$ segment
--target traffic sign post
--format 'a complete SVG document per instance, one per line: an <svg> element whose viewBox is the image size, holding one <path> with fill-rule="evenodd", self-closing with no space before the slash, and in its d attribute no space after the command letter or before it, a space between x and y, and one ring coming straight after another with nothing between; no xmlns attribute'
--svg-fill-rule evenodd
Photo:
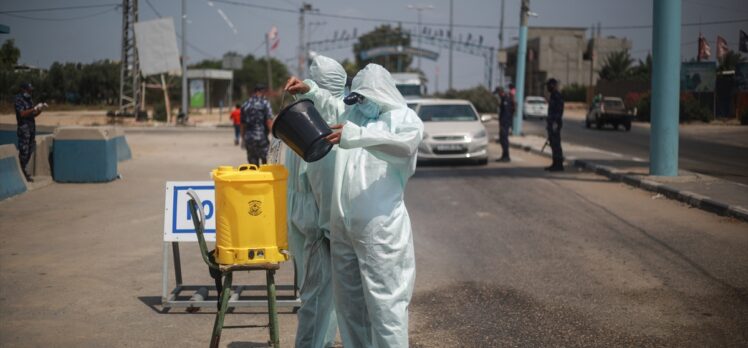
<svg viewBox="0 0 748 348"><path fill-rule="evenodd" d="M182 276L179 243L190 242L198 242L188 204L189 198L186 192L193 189L202 199L202 207L205 213L205 239L209 242L215 242L215 228L216 224L215 209L215 189L213 181L168 181L166 185L165 193L163 247L162 282L162 308L198 308L207 307L216 308L216 299L208 300L208 292L216 290L215 285L185 285ZM266 285L234 285L229 301L229 307L267 307L267 300L266 296L242 296L242 291L266 291ZM277 305L297 309L301 305L296 284L276 285L277 291L291 291L292 295L278 296ZM169 280L169 262L170 252L173 262L175 285L170 291ZM293 279L296 279L295 268Z"/></svg>

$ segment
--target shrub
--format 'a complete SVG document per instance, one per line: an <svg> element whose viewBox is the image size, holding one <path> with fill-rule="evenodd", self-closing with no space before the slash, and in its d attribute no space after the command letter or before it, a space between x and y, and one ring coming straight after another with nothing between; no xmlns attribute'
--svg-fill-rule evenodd
<svg viewBox="0 0 748 348"><path fill-rule="evenodd" d="M651 104L651 95L648 91L647 93L642 93L636 105L637 109L637 113L636 118L639 121L646 122L650 122Z"/></svg>
<svg viewBox="0 0 748 348"><path fill-rule="evenodd" d="M679 118L680 122L693 121L698 120L704 122L708 122L712 119L712 114L710 110L702 105L691 93L685 93L681 94L680 101L680 113Z"/></svg>
<svg viewBox="0 0 748 348"><path fill-rule="evenodd" d="M644 95L644 93L634 92L629 92L625 95L624 99L624 103L627 109L633 109L634 107L638 107L638 105L641 99Z"/></svg>

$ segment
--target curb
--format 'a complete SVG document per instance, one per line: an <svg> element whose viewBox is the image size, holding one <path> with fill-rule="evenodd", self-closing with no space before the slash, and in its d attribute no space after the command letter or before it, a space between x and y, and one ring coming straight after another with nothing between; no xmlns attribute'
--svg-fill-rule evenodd
<svg viewBox="0 0 748 348"><path fill-rule="evenodd" d="M575 167L590 171L596 174L605 176L614 181L621 182L634 187L661 194L670 199L677 200L708 212L731 217L748 222L748 209L741 206L733 206L693 192L682 190L635 175L625 174L612 167L608 166L595 164L591 161L578 159L569 157L565 160ZM551 155L541 151L529 145L514 144L510 143L511 147L522 149L522 150L550 158Z"/></svg>

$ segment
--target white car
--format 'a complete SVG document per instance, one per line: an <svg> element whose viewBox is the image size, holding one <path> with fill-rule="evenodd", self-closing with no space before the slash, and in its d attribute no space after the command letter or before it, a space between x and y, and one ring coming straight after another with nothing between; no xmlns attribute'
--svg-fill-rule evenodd
<svg viewBox="0 0 748 348"><path fill-rule="evenodd" d="M424 124L424 138L419 147L418 156L418 161L449 160L465 160L474 161L480 164L486 164L488 159L488 138L486 129L472 103L466 100L446 99L420 99L408 101L410 107L414 109Z"/></svg>
<svg viewBox="0 0 748 348"><path fill-rule="evenodd" d="M524 115L528 117L535 117L546 118L548 115L548 104L545 98L541 96L529 96L525 98L524 107Z"/></svg>

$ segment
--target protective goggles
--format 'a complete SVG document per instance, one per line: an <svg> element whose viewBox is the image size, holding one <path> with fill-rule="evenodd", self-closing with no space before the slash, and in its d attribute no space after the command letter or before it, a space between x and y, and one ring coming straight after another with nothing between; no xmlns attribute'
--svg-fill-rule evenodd
<svg viewBox="0 0 748 348"><path fill-rule="evenodd" d="M346 97L343 100L346 105L353 105L357 103L361 104L365 101L365 97L355 92L352 92Z"/></svg>

